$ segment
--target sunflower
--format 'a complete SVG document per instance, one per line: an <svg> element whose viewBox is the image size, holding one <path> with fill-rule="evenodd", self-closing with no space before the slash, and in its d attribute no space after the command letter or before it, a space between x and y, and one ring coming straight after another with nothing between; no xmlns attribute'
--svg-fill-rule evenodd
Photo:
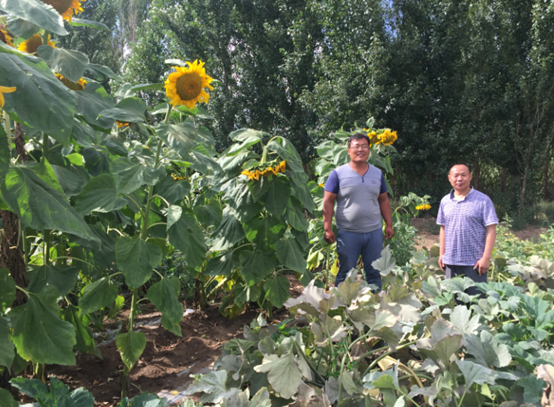
<svg viewBox="0 0 554 407"><path fill-rule="evenodd" d="M422 210L423 211L431 209L431 206L428 204L422 204L424 205L419 205L414 209L418 210Z"/></svg>
<svg viewBox="0 0 554 407"><path fill-rule="evenodd" d="M170 74L165 82L166 95L174 106L183 105L191 109L195 108L196 103L201 102L207 103L209 99L209 95L203 89L207 87L213 91L213 87L209 85L213 80L210 76L206 75L203 62L196 60L193 63L187 62L189 68L179 67L172 67L177 71Z"/></svg>
<svg viewBox="0 0 554 407"><path fill-rule="evenodd" d="M393 144L397 139L397 133L395 130L394 132L389 129L385 129L384 132L383 132L378 135L380 142L387 146Z"/></svg>
<svg viewBox="0 0 554 407"><path fill-rule="evenodd" d="M0 86L0 108L3 108L5 101L3 94L4 93L12 93L16 91L16 87L6 87Z"/></svg>
<svg viewBox="0 0 554 407"><path fill-rule="evenodd" d="M87 82L87 81L82 78L80 78L78 82L73 82L69 80L62 75L56 72L55 76L67 87L75 91L85 90L84 89Z"/></svg>
<svg viewBox="0 0 554 407"><path fill-rule="evenodd" d="M116 120L115 123L116 123L118 128L121 128L129 125L129 123L127 122L123 122ZM87 82L83 80L85 83Z"/></svg>
<svg viewBox="0 0 554 407"><path fill-rule="evenodd" d="M9 46L13 47L14 46L12 40L12 38L8 33L5 26L1 24L0 25L0 41L3 42Z"/></svg>
<svg viewBox="0 0 554 407"><path fill-rule="evenodd" d="M375 131L371 131L368 129L364 129L362 130L366 131L368 137L370 141L370 147L374 145L379 144L380 142L379 138L377 136Z"/></svg>
<svg viewBox="0 0 554 407"><path fill-rule="evenodd" d="M39 34L34 34L32 37L25 41L20 43L18 47L18 50L28 53L36 55L37 50L39 46L43 45L43 40ZM49 40L48 41L48 45L56 49L55 43Z"/></svg>
<svg viewBox="0 0 554 407"><path fill-rule="evenodd" d="M44 3L50 5L61 15L64 20L71 21L74 14L77 14L84 11L79 0L40 0ZM80 0L85 1L87 0Z"/></svg>

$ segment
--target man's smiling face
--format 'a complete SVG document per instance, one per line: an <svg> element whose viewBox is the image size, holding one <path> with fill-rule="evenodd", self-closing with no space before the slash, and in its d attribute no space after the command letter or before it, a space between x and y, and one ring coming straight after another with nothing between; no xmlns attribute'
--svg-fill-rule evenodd
<svg viewBox="0 0 554 407"><path fill-rule="evenodd" d="M352 140L348 149L348 153L352 162L359 163L366 162L369 156L369 147L367 139L364 138L360 139Z"/></svg>

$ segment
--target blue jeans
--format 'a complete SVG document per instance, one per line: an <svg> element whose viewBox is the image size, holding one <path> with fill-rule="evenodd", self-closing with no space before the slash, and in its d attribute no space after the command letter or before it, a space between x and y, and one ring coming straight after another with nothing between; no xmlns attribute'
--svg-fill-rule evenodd
<svg viewBox="0 0 554 407"><path fill-rule="evenodd" d="M380 272L372 267L372 262L380 258L383 245L383 234L380 228L376 230L368 233L356 233L339 230L337 236L337 244L336 248L339 259L339 270L335 282L335 287L345 280L348 272L355 267L361 254L366 276L366 281L377 286L381 289L381 279Z"/></svg>

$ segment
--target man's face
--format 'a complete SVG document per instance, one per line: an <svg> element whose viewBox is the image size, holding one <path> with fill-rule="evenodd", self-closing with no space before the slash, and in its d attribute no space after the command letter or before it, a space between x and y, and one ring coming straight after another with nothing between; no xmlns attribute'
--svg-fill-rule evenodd
<svg viewBox="0 0 554 407"><path fill-rule="evenodd" d="M470 183L472 178L472 174L469 171L468 167L464 165L454 165L450 171L448 178L451 184L455 191L465 191L470 188Z"/></svg>
<svg viewBox="0 0 554 407"><path fill-rule="evenodd" d="M348 153L352 162L358 162L356 163L366 162L369 156L369 147L368 142L365 138L363 139L352 140L348 149Z"/></svg>

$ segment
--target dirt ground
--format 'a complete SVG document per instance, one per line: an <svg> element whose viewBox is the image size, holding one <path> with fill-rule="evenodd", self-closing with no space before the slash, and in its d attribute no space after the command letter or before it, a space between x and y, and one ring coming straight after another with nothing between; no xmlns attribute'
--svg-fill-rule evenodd
<svg viewBox="0 0 554 407"><path fill-rule="evenodd" d="M431 248L435 244L439 245L439 227L436 223L436 218L414 218L412 221L412 225L418 230L417 235L417 242L416 246L419 250L423 247ZM516 237L522 240L529 240L533 239L538 240L540 235L546 231L546 228L542 227L527 226L524 230L512 231Z"/></svg>
<svg viewBox="0 0 554 407"><path fill-rule="evenodd" d="M130 375L132 383L129 396L133 397L141 392L160 393L173 397L172 404L180 397L179 392L185 388L191 380L189 376L200 372L204 374L221 354L221 346L230 339L242 336L243 326L249 324L258 314L260 310L251 309L234 319L229 320L220 315L216 304L202 311L198 311L184 317L181 323L183 336L179 337L167 331L162 326L144 327L139 328L147 337L146 349ZM74 389L83 387L92 392L96 400L95 407L107 407L116 405L119 401L121 388L120 378L123 366L115 341L98 346L104 358L78 353L76 366L48 366L48 375L53 375ZM439 242L438 228L433 217L428 219L413 219L412 224L418 231L418 247L430 247ZM531 227L514 233L521 239L537 238L546 229ZM303 288L294 276L288 276L291 286L290 294L294 297L300 296ZM137 323L160 318L161 314L145 308ZM282 320L288 316L285 309L274 315L274 320ZM107 323L106 328L116 328Z"/></svg>
<svg viewBox="0 0 554 407"><path fill-rule="evenodd" d="M261 310L251 309L234 319L228 320L219 313L218 306L214 304L203 311L198 311L184 317L181 323L183 337L179 337L167 331L162 326L154 327L142 326L138 328L146 335L147 345L143 354L131 372L130 376L132 384L129 395L130 398L144 391L155 393L163 392L169 396L179 393L191 381L190 374L205 373L221 354L221 345L233 338L242 337L243 325L249 325ZM115 341L98 346L103 359L87 354L78 353L76 366L48 366L48 375L57 377L73 389L83 387L89 390L95 397L95 406L106 407L116 405L120 400L121 383L120 378L123 366ZM150 312L146 308L138 318L137 326L142 322L155 320L161 317L160 312ZM291 287L290 292L291 296L296 297L300 295L303 288L294 276L288 276ZM279 321L289 316L285 309L273 314L274 321ZM115 327L106 322L105 327L109 329Z"/></svg>

